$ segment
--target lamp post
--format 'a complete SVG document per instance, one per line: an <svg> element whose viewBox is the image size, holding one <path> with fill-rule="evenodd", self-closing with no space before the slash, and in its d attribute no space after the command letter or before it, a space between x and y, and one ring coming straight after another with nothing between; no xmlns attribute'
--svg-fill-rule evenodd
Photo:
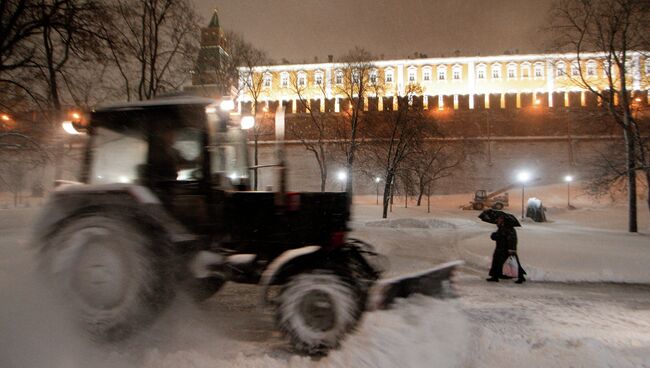
<svg viewBox="0 0 650 368"><path fill-rule="evenodd" d="M522 171L517 174L517 179L522 183L522 187L521 212L521 217L522 221L525 217L524 208L525 186L526 182L529 181L530 177L530 173L526 171Z"/></svg>
<svg viewBox="0 0 650 368"><path fill-rule="evenodd" d="M379 205L379 184L381 180L381 178L377 177L375 178L376 188L376 204Z"/></svg>
<svg viewBox="0 0 650 368"><path fill-rule="evenodd" d="M571 175L567 175L564 179L567 184L567 206L570 210L571 209L570 200L570 185L573 180L573 178Z"/></svg>
<svg viewBox="0 0 650 368"><path fill-rule="evenodd" d="M347 178L347 174L345 171L341 170L342 171L339 171L337 175L337 179L341 182L341 191L344 191L345 189L345 185Z"/></svg>

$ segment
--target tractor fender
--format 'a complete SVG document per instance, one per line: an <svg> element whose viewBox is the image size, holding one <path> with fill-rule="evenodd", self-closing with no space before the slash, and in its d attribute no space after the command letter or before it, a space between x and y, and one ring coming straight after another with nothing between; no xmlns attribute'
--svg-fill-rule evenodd
<svg viewBox="0 0 650 368"><path fill-rule="evenodd" d="M188 242L196 240L195 236L167 212L156 195L149 189L143 186L130 184L111 184L101 185L67 184L59 187L53 192L48 202L41 213L34 226L34 238L32 243L36 245L40 244L42 239L50 235L67 219L71 217L105 209L115 209L124 213L137 214L137 223L151 225L165 232L172 243Z"/></svg>
<svg viewBox="0 0 650 368"><path fill-rule="evenodd" d="M292 265L296 265L300 263L304 264L311 261L310 258L314 257L315 253L321 250L323 247L316 245L311 245L286 251L272 261L266 268L262 274L259 284L262 288L261 299L261 304L264 305L268 304L268 295L269 287L275 283L290 269Z"/></svg>

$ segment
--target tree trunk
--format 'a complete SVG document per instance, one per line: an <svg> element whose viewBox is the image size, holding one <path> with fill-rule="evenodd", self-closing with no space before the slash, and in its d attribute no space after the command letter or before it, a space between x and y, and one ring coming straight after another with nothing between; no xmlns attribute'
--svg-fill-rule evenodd
<svg viewBox="0 0 650 368"><path fill-rule="evenodd" d="M322 172L321 177L320 191L323 192L325 191L327 176L327 174Z"/></svg>
<svg viewBox="0 0 650 368"><path fill-rule="evenodd" d="M636 171L635 172L636 164L635 142L630 131L629 125L624 130L624 137L626 142L627 166L628 192L628 231L634 233L638 232L637 219L637 194Z"/></svg>
<svg viewBox="0 0 650 368"><path fill-rule="evenodd" d="M431 191L430 186L429 184L427 191L427 213L429 213L431 212L430 199Z"/></svg>
<svg viewBox="0 0 650 368"><path fill-rule="evenodd" d="M258 165L258 142L257 135L255 135L254 138L254 167L255 165L254 174L254 181L253 190L257 191L258 189L258 172L259 172L257 167Z"/></svg>
<svg viewBox="0 0 650 368"><path fill-rule="evenodd" d="M650 211L650 169L646 169L645 171L646 181L647 191L646 200L649 213Z"/></svg>
<svg viewBox="0 0 650 368"><path fill-rule="evenodd" d="M393 174L389 173L387 173L386 178L383 195L383 207L382 218L387 218L388 211L389 205L392 199L392 185L391 185L393 178Z"/></svg>
<svg viewBox="0 0 650 368"><path fill-rule="evenodd" d="M417 201L417 205L418 207L421 206L421 202L424 192L424 186L422 180L420 180L419 188L419 192Z"/></svg>

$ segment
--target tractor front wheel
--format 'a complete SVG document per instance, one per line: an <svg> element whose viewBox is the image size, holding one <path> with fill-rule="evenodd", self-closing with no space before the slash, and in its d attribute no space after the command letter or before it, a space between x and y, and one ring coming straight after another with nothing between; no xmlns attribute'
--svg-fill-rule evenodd
<svg viewBox="0 0 650 368"><path fill-rule="evenodd" d="M308 273L302 273L291 277L279 296L276 319L279 328L291 341L292 345L300 352L312 355L317 354L323 354L337 347L346 334L355 328L363 312L366 298L363 289L355 285L354 281L326 270L316 270Z"/></svg>
<svg viewBox="0 0 650 368"><path fill-rule="evenodd" d="M73 309L74 316L78 318L84 328L99 340L114 341L124 339L137 329L152 322L173 297L172 276L165 264L164 240L146 233L132 222L119 216L101 215L87 215L69 219L53 234L45 239L39 258L39 272Z"/></svg>

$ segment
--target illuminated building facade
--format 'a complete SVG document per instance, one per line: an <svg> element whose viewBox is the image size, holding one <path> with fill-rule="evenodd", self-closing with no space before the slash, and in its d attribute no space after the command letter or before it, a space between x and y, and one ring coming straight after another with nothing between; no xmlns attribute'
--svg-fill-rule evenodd
<svg viewBox="0 0 650 368"><path fill-rule="evenodd" d="M615 66L609 67L602 53L581 54L579 63L575 54L547 54L436 58L393 60L379 60L368 63L362 77L367 85L363 106L365 111L390 111L397 107L397 97L412 93L423 109L451 109L458 110L523 108L529 106L552 107L584 107L597 106L601 103L580 84L581 75L593 86L601 90L607 89L609 73L615 81L620 77ZM271 109L280 103L286 107L288 113L301 113L301 101L306 101L314 109L326 112L339 112L346 107L340 103L345 99L342 91L348 88L350 64L336 63L317 63L313 64L277 65L256 67L252 70L240 68L240 85L238 98L240 111L250 111L254 98ZM650 58L646 58L647 53L629 51L628 70L626 77L637 102L647 105L650 86ZM250 85L258 89L252 92Z"/></svg>

